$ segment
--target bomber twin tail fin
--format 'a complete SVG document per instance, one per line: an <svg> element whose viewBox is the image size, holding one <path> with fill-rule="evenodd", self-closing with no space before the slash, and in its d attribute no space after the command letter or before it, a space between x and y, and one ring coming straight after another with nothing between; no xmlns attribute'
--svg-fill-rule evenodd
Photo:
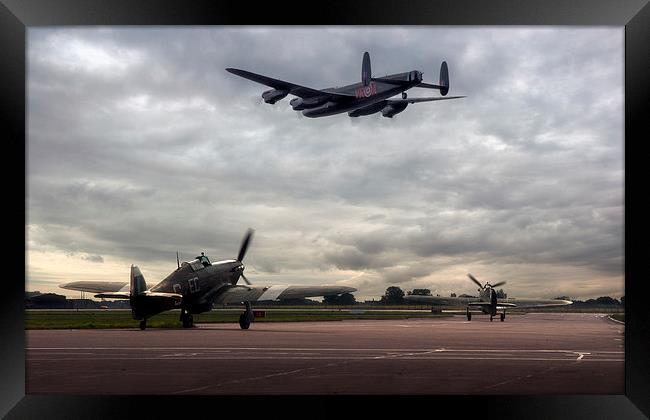
<svg viewBox="0 0 650 420"><path fill-rule="evenodd" d="M450 86L448 68L446 61L443 61L441 65L440 72L439 84L431 84L423 82L417 85L417 87L435 89L439 89L441 96L446 96L449 90Z"/></svg>
<svg viewBox="0 0 650 420"><path fill-rule="evenodd" d="M363 58L362 61L362 80L363 86L369 86L370 82L372 79L371 70L371 66L370 57L368 52L364 52Z"/></svg>

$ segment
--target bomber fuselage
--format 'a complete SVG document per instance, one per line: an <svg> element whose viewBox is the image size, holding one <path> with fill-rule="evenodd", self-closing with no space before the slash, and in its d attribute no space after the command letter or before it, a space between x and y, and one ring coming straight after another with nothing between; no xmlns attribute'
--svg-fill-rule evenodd
<svg viewBox="0 0 650 420"><path fill-rule="evenodd" d="M347 112L366 107L401 93L421 83L422 81L422 72L413 69L413 71L384 76L384 79L398 80L403 82L403 84L397 85L393 83L386 83L381 81L382 78L375 78L365 87L362 82L341 87L324 89L321 91L350 95L355 95L346 100L329 101L320 106L302 111L304 116L312 118L327 116Z"/></svg>

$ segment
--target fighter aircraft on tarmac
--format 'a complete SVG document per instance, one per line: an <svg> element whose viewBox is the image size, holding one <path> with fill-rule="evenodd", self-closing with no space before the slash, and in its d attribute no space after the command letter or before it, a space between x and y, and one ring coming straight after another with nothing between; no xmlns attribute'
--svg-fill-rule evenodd
<svg viewBox="0 0 650 420"><path fill-rule="evenodd" d="M266 300L274 300L336 295L356 291L355 288L344 286L293 286L289 285L253 286L243 273L244 267L242 262L252 238L253 230L249 229L242 242L237 259L220 261L212 264L204 254L189 262L178 263L178 268L153 287L147 288L144 277L137 266L131 265L130 282L110 282L78 281L59 285L64 289L98 293L94 297L112 299L129 299L133 318L140 321L140 329L145 330L147 319L161 312L177 308L181 308L180 319L185 328L193 327L193 315L210 311L214 304L245 303L245 312L239 316L239 324L242 329L248 329L254 317L250 302ZM237 285L240 276L248 285Z"/></svg>
<svg viewBox="0 0 650 420"><path fill-rule="evenodd" d="M381 112L382 116L390 118L406 109L407 104L461 98L465 96L454 96L446 97L450 87L447 62L443 61L441 65L439 84L430 84L422 81L423 73L417 70L389 75L382 77L372 77L369 52L364 52L362 63L361 82L340 87L321 89L315 89L272 78L244 70L232 68L226 68L228 72L250 80L273 88L262 93L262 97L266 103L273 104L290 94L297 97L290 101L293 110L301 111L304 116L313 118L327 116L347 112L350 117L356 117ZM406 91L413 87L437 89L443 97L432 97L408 98ZM388 99L400 93L402 99Z"/></svg>
<svg viewBox="0 0 650 420"><path fill-rule="evenodd" d="M467 321L471 321L471 314L470 309L478 309L484 314L490 315L490 322L497 315L497 311L501 310L500 320L504 322L507 308L513 308L517 307L522 308L539 307L560 306L572 304L572 301L553 299L511 298L503 299L499 299L494 288L507 283L503 281L492 284L487 282L483 285L471 274L468 273L468 277L478 286L479 297L445 297L425 295L410 295L404 296L404 299L414 302L429 303L433 306L448 306L467 305L466 310Z"/></svg>

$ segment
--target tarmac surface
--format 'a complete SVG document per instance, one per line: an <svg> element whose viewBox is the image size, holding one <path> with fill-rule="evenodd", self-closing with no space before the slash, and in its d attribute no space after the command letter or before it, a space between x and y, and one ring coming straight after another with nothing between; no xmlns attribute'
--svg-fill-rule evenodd
<svg viewBox="0 0 650 420"><path fill-rule="evenodd" d="M200 324L194 329L36 330L26 330L26 394L96 394L260 395L406 394L420 395L445 394L624 394L624 325L610 320L603 314L571 313L530 313L508 316L504 323L476 314L469 323L464 316L437 319L363 320L316 322L252 323L250 330L240 330L238 324Z"/></svg>

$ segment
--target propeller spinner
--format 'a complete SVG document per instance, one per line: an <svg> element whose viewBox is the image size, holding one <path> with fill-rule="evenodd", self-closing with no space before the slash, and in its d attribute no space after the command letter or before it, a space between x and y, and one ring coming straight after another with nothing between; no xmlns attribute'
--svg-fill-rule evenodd
<svg viewBox="0 0 650 420"><path fill-rule="evenodd" d="M466 274L475 284L479 286L479 291L489 288L493 288L506 284L506 281L496 282L498 283L493 284L493 285L488 282L487 281L485 285L481 285L481 283L470 273Z"/></svg>
<svg viewBox="0 0 650 420"><path fill-rule="evenodd" d="M498 282L492 285L488 283L487 284L489 287L494 288L500 286L507 283L505 282L507 281L500 281L502 282Z"/></svg>

